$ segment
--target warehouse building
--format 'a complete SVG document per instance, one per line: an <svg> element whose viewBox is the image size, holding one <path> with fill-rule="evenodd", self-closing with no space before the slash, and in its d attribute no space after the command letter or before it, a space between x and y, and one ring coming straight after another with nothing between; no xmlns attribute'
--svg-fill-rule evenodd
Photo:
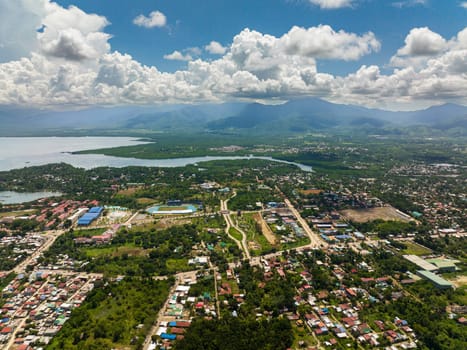
<svg viewBox="0 0 467 350"><path fill-rule="evenodd" d="M78 223L77 221L78 226L88 226L94 221L99 218L102 213L104 209L103 207L92 207L88 212L78 219Z"/></svg>
<svg viewBox="0 0 467 350"><path fill-rule="evenodd" d="M427 271L434 272L438 270L438 267L434 265L415 255L403 255L404 258L410 262L416 265L420 268Z"/></svg>
<svg viewBox="0 0 467 350"><path fill-rule="evenodd" d="M442 289L449 289L454 287L451 283L437 275L429 271L421 270L417 270L417 275L433 283L437 288Z"/></svg>

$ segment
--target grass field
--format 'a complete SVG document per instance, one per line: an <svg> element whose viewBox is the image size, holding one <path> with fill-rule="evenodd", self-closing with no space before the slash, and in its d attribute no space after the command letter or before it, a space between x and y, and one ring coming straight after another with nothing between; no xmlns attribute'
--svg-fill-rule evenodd
<svg viewBox="0 0 467 350"><path fill-rule="evenodd" d="M250 247L256 247L260 249L250 249L252 253L256 255L260 254L264 251L269 251L273 247L268 240L262 233L257 231L257 223L253 216L257 214L245 214L239 218L239 223L240 227L244 230L247 235L247 239L250 244L251 241Z"/></svg>
<svg viewBox="0 0 467 350"><path fill-rule="evenodd" d="M74 238L75 237L90 237L103 234L107 229L105 228L94 228L92 229L77 230L73 231Z"/></svg>
<svg viewBox="0 0 467 350"><path fill-rule="evenodd" d="M418 244L409 241L405 241L402 243L408 247L402 252L405 254L415 255L419 256L428 255L432 253L432 250L429 249Z"/></svg>
<svg viewBox="0 0 467 350"><path fill-rule="evenodd" d="M166 212L176 211L187 210L187 207L185 206L160 206L159 209L160 212L168 211Z"/></svg>
<svg viewBox="0 0 467 350"><path fill-rule="evenodd" d="M138 204L149 205L147 204L152 204L156 202L156 200L151 198L141 197L143 198L137 198L136 200Z"/></svg>
<svg viewBox="0 0 467 350"><path fill-rule="evenodd" d="M188 265L188 260L186 259L168 259L166 262L167 269L172 273L182 271L188 271L192 268Z"/></svg>
<svg viewBox="0 0 467 350"><path fill-rule="evenodd" d="M292 323L292 328L294 336L294 342L292 346L293 349L299 349L300 347L299 343L301 342L305 342L306 346L312 346L317 345L317 342L311 333L307 330L306 326L299 327L294 323Z"/></svg>
<svg viewBox="0 0 467 350"><path fill-rule="evenodd" d="M132 246L128 245L129 246L123 246L117 247L113 246L98 248L89 248L84 250L88 257L94 257L109 256L114 257L123 256L125 253L129 256L146 256L148 253L148 251L139 247Z"/></svg>
<svg viewBox="0 0 467 350"><path fill-rule="evenodd" d="M5 212L1 212L0 214L0 218L6 217L10 217L27 216L32 214L36 211L34 209L31 209L27 210L19 211Z"/></svg>
<svg viewBox="0 0 467 350"><path fill-rule="evenodd" d="M235 238L236 239L240 241L242 241L243 237L241 233L237 230L235 228L231 227L229 230L229 234Z"/></svg>

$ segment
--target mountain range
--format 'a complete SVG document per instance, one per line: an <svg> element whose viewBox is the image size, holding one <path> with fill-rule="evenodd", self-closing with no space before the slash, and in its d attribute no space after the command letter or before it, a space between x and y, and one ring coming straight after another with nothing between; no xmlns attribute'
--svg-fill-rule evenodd
<svg viewBox="0 0 467 350"><path fill-rule="evenodd" d="M463 136L467 136L467 106L448 104L435 106L422 110L410 112L398 112L367 108L353 105L334 104L317 98L300 98L277 105L266 105L258 103L236 103L142 107L131 106L107 108L94 108L71 111L55 111L20 108L8 106L0 106L0 136L15 136L85 134L93 135L110 133L119 134L129 133L174 132L201 132L243 134L292 134L310 132L324 132L399 133L405 130L427 133L444 133Z"/></svg>

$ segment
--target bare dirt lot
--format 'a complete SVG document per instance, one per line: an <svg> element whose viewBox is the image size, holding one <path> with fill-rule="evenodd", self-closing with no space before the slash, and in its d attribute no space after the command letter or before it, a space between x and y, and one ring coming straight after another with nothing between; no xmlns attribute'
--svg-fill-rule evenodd
<svg viewBox="0 0 467 350"><path fill-rule="evenodd" d="M300 192L305 195L318 195L323 192L322 190L318 189L309 189L305 190L301 190Z"/></svg>
<svg viewBox="0 0 467 350"><path fill-rule="evenodd" d="M143 187L130 187L130 188L118 191L117 195L122 195L129 196L134 195L137 191L141 189Z"/></svg>
<svg viewBox="0 0 467 350"><path fill-rule="evenodd" d="M255 221L261 225L262 234L263 234L271 245L273 245L277 244L277 240L274 234L271 230L270 228L259 213L255 213L253 217Z"/></svg>
<svg viewBox="0 0 467 350"><path fill-rule="evenodd" d="M467 276L465 275L461 275L459 276L458 276L454 279L448 280L452 283L457 287L467 286Z"/></svg>
<svg viewBox="0 0 467 350"><path fill-rule="evenodd" d="M345 218L352 221L357 222L365 222L372 221L378 219L389 221L391 220L398 221L408 222L414 219L398 211L392 206L388 206L384 207L381 207L365 209L353 209L343 210L339 212Z"/></svg>

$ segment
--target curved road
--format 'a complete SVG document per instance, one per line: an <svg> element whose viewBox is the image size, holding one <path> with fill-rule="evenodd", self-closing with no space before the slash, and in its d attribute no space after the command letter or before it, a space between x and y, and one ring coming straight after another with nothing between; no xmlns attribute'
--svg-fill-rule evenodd
<svg viewBox="0 0 467 350"><path fill-rule="evenodd" d="M247 244L247 236L245 232L235 224L234 224L230 215L230 212L228 208L228 204L227 204L230 198L225 201L221 200L221 212L226 222L227 226L225 230L226 234L234 241L235 241L237 245L243 252L244 259L250 260L251 256ZM231 227L237 230L242 236L242 241L237 240L236 238L231 235L229 231ZM236 197L235 191L231 198Z"/></svg>

